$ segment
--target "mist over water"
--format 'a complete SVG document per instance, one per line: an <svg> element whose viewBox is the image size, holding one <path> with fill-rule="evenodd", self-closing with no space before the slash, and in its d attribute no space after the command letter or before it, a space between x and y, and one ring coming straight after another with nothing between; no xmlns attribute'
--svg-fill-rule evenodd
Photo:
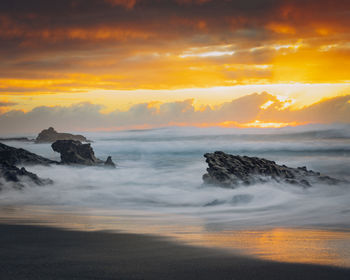
<svg viewBox="0 0 350 280"><path fill-rule="evenodd" d="M237 227L266 226L317 226L350 228L350 185L344 184L335 186L317 185L307 189L290 185L278 184L273 182L234 189L227 189L203 184L202 177L208 167L202 154L219 150L233 154L263 157L292 167L303 166L330 176L350 180L350 130L348 126L310 127L275 129L250 129L192 128L167 128L138 131L124 131L109 133L90 133L85 135L91 140L96 156L104 160L109 154L117 164L117 169L106 169L99 167L45 166L31 166L25 167L42 177L51 178L56 183L43 187L28 187L21 191L6 189L0 195L0 206L22 205L31 206L86 208L118 213L122 211L134 216L135 211L143 214L178 215L180 220L195 218L207 228L232 229ZM10 142L9 145L21 147L50 158L58 160L60 155L53 152L49 144L42 144Z"/></svg>

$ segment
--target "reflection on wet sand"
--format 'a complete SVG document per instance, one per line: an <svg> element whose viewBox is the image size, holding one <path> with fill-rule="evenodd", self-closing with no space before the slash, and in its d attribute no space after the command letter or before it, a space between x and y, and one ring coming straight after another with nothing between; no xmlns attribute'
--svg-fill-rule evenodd
<svg viewBox="0 0 350 280"><path fill-rule="evenodd" d="M89 209L78 210L66 209L49 209L45 207L2 207L0 213L0 223L19 224L42 225L78 230L89 231L104 230L157 235L169 237L179 242L199 246L214 247L234 251L264 259L286 262L309 263L350 267L350 231L345 229L340 230L296 228L268 228L227 230L209 231L204 228L204 222L194 218L135 212L130 211L126 212L121 211L115 212L101 211Z"/></svg>
<svg viewBox="0 0 350 280"><path fill-rule="evenodd" d="M272 229L226 231L211 233L206 232L177 237L196 245L224 248L228 249L232 248L264 259L286 262L309 263L343 266L350 267L350 231L344 231L321 230L311 229L283 228L274 228Z"/></svg>

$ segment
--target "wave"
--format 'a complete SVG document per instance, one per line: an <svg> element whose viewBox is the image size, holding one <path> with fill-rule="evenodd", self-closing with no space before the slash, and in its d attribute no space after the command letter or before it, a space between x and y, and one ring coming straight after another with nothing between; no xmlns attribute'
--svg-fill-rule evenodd
<svg viewBox="0 0 350 280"><path fill-rule="evenodd" d="M33 171L42 177L54 179L55 184L43 187L29 187L19 192L8 189L2 192L0 198L0 205L34 205L78 207L116 211L138 210L144 212L176 214L185 217L197 217L204 220L206 225L219 224L223 227L230 227L242 225L335 225L350 226L350 186L346 184L335 186L319 185L306 189L272 182L234 189L228 189L212 186L203 185L202 177L207 167L202 154L218 150L222 150L229 153L262 156L293 167L306 165L310 169L334 176L349 179L350 162L349 158L350 152L349 139L344 136L350 131L342 129L338 133L344 137L335 137L336 133L324 130L316 132L323 137L316 137L314 131L298 131L298 137L281 136L281 130L271 130L267 137L260 137L261 130L250 130L242 136L242 130L170 128L154 130L88 134L97 156L103 158L111 154L118 165L118 169L112 170L95 167L43 166L27 166L28 171ZM47 157L58 159L58 154L54 153L48 144L16 143L15 144ZM293 127L289 131L295 135L296 131ZM332 135L327 138L323 135Z"/></svg>

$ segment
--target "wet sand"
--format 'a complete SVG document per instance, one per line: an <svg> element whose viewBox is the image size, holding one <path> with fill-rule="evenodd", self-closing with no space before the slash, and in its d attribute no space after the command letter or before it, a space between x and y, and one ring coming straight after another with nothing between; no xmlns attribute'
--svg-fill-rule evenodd
<svg viewBox="0 0 350 280"><path fill-rule="evenodd" d="M350 269L327 266L304 264L282 263L256 259L238 255L221 250L189 246L170 241L166 238L154 237L146 235L102 232L88 232L65 230L39 226L12 225L0 224L0 279L163 279L277 279L350 279Z"/></svg>

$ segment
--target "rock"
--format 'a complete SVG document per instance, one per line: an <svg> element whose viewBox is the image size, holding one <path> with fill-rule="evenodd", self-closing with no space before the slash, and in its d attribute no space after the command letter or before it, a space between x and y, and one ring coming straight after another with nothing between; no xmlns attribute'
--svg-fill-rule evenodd
<svg viewBox="0 0 350 280"><path fill-rule="evenodd" d="M56 152L61 153L61 164L73 164L93 166L99 165L103 165L107 167L111 167L115 168L115 164L110 156L109 156L105 162L95 157L95 155L90 143L84 144L79 141L71 140L58 140L51 145L52 149Z"/></svg>
<svg viewBox="0 0 350 280"><path fill-rule="evenodd" d="M301 186L308 187L317 182L320 182L328 184L336 184L342 182L341 180L335 179L328 176L322 176L319 172L310 171L305 167L291 168L284 165L279 165L272 161L261 158L244 156L232 155L219 151L212 153L208 153L204 155L209 166L207 173L203 175L204 182L210 184L215 184L231 188L242 184L249 185L256 183L262 183L271 180L278 182L283 182Z"/></svg>
<svg viewBox="0 0 350 280"><path fill-rule="evenodd" d="M5 162L6 163L0 163L0 180L0 190L2 185L3 186L5 182L10 182L11 186L15 188L20 189L24 187L23 182L28 182L32 183L36 185L44 185L53 183L53 181L49 179L43 179L39 177L35 174L28 171L23 167L21 169L13 165L11 165Z"/></svg>
<svg viewBox="0 0 350 280"><path fill-rule="evenodd" d="M94 152L90 144L91 143L83 144L79 141L73 140L58 140L51 145L52 149L56 152L61 153L61 163L66 164L94 165L98 165L104 162L95 157Z"/></svg>
<svg viewBox="0 0 350 280"><path fill-rule="evenodd" d="M87 138L81 135L75 135L67 133L59 133L52 127L50 127L50 128L42 130L37 137L35 141L37 143L52 143L58 140L74 140L82 142L90 142L90 141L86 139Z"/></svg>
<svg viewBox="0 0 350 280"><path fill-rule="evenodd" d="M57 162L51 160L35 154L23 149L19 148L19 149L0 143L0 163L6 163L10 165L16 165L21 164L32 165L36 164L45 165L52 164Z"/></svg>
<svg viewBox="0 0 350 280"><path fill-rule="evenodd" d="M52 183L52 180L48 179L43 179L39 177L35 174L28 171L23 167L21 169L15 166L20 164L33 165L38 164L42 165L46 165L58 162L56 162L35 154L23 149L19 149L0 143L0 191L5 184L5 183L9 183L9 185L17 189L20 189L24 187L24 182L31 183L37 185L43 185Z"/></svg>
<svg viewBox="0 0 350 280"><path fill-rule="evenodd" d="M103 164L108 167L115 168L116 166L114 162L112 160L111 156L108 156L108 157L105 163Z"/></svg>

